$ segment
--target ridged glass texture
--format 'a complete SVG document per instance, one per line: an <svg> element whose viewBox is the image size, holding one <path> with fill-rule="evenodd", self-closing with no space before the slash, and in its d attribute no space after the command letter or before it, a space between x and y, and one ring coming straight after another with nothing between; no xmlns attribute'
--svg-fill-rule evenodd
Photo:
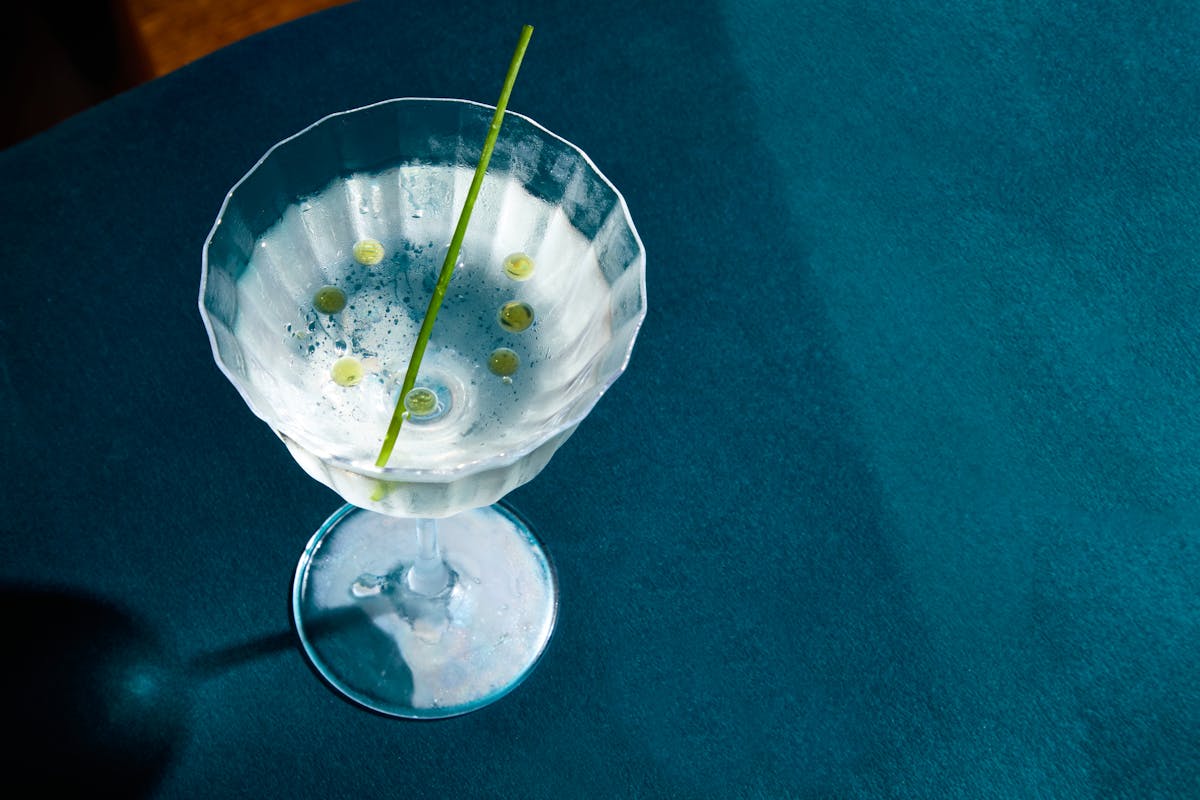
<svg viewBox="0 0 1200 800"><path fill-rule="evenodd" d="M507 113L469 227L462 253L420 372L451 403L445 418L429 423L406 422L387 468L373 466L416 335L467 193L494 108L467 101L405 97L329 116L272 148L229 192L204 248L200 307L217 363L256 414L273 427L302 468L354 505L398 516L440 517L494 502L538 473L624 369L646 311L645 253L623 198L582 151L522 115ZM496 317L504 302L528 303L536 320L527 331L505 330ZM353 357L365 374L360 383L345 387L330 378L332 363ZM497 348L512 349L521 362L515 375L496 375L487 364ZM528 279L516 280L503 270L507 256L527 254L535 267ZM325 285L339 287L347 306L332 313L314 298ZM379 242L382 260L356 258L355 243Z"/></svg>

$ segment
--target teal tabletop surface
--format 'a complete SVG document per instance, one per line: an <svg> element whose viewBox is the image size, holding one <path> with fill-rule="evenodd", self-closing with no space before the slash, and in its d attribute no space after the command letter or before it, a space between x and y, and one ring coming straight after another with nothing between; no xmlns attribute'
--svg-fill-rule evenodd
<svg viewBox="0 0 1200 800"><path fill-rule="evenodd" d="M0 578L7 689L5 774L51 787L159 798L938 798L1200 798L1200 4L1177 2L718 2L540 2L415 4L360 0L261 33L86 111L0 153L0 266L5 294L0 309ZM371 714L330 691L309 666L289 621L291 580L305 543L342 500L304 473L216 367L197 307L202 247L227 191L270 146L328 114L394 97L455 97L494 103L519 27L536 28L509 106L580 146L623 193L646 248L649 312L626 371L539 476L507 497L544 540L559 573L559 622L544 657L526 682L497 703L449 721L411 722Z"/></svg>

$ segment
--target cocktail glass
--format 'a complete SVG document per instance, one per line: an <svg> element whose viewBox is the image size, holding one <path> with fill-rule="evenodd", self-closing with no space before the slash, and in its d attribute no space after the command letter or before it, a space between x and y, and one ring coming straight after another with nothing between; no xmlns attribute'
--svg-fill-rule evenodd
<svg viewBox="0 0 1200 800"><path fill-rule="evenodd" d="M625 368L646 310L645 253L621 195L581 150L522 115L507 112L414 390L405 398L406 418L386 467L375 465L426 308L464 202L495 108L463 100L403 98L333 114L272 147L229 192L204 247L200 307L217 363L255 414L271 426L303 469L347 501L311 536L293 583L293 620L306 656L328 684L362 706L392 717L435 718L463 714L503 697L528 675L549 642L557 612L557 583L551 563L527 522L501 498L537 475Z"/></svg>

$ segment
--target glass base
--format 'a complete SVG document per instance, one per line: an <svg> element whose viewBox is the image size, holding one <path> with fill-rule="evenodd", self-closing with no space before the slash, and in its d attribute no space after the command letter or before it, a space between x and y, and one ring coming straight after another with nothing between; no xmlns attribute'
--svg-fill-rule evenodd
<svg viewBox="0 0 1200 800"><path fill-rule="evenodd" d="M527 524L499 503L437 520L437 542L446 570L445 587L431 592L427 578L413 582L409 574L420 553L416 520L386 516L347 504L331 516L313 537L299 563L293 589L293 620L305 651L317 671L335 689L359 705L388 716L418 719L444 718L466 713L498 700L520 684L539 659L551 636L557 612L557 582L551 563Z"/></svg>

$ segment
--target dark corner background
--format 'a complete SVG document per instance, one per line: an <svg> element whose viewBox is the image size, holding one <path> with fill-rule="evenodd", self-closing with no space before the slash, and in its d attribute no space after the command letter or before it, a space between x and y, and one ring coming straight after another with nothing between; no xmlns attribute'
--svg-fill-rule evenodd
<svg viewBox="0 0 1200 800"><path fill-rule="evenodd" d="M6 22L0 29L0 51L4 115L0 116L0 150L40 132L89 107L175 69L232 42L274 26L329 7L343 4L348 0L274 0L266 4L248 0L47 0L13 5L5 12Z"/></svg>

